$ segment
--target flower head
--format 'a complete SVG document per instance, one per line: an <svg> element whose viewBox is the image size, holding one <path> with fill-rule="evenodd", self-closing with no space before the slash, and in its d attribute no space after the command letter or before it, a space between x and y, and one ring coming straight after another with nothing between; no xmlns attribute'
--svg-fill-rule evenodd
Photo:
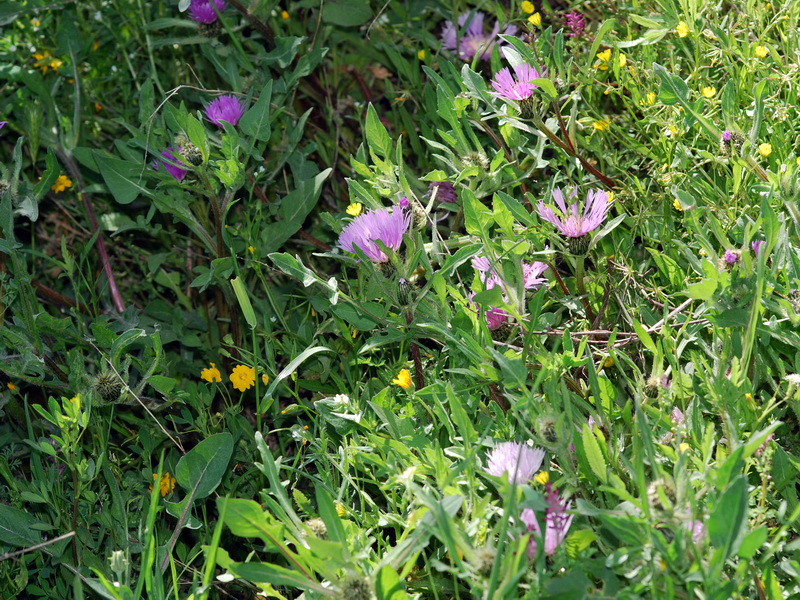
<svg viewBox="0 0 800 600"><path fill-rule="evenodd" d="M711 86L706 86L701 89L701 92L704 97L708 99L713 98L716 94L717 91L715 87Z"/></svg>
<svg viewBox="0 0 800 600"><path fill-rule="evenodd" d="M429 183L428 192L428 197L432 197L435 192L436 195L436 200L441 203L457 203L457 195L455 187L452 183L444 181L446 182L433 182Z"/></svg>
<svg viewBox="0 0 800 600"><path fill-rule="evenodd" d="M63 192L68 188L72 186L72 181L66 176L62 174L58 178L55 183L51 186L51 190L57 193Z"/></svg>
<svg viewBox="0 0 800 600"><path fill-rule="evenodd" d="M220 13L226 8L227 4L224 0L213 0L217 10L215 11L210 0L192 0L189 9L189 15L192 20L199 23L212 24L218 20L218 12Z"/></svg>
<svg viewBox="0 0 800 600"><path fill-rule="evenodd" d="M222 383L221 372L216 368L215 363L212 362L210 368L206 368L202 369L200 377L204 380L211 383L216 382Z"/></svg>
<svg viewBox="0 0 800 600"><path fill-rule="evenodd" d="M763 247L766 242L763 240L755 240L751 242L751 248L754 253L756 257L758 257L762 247Z"/></svg>
<svg viewBox="0 0 800 600"><path fill-rule="evenodd" d="M551 206L546 205L541 200L537 206L537 214L543 219L553 224L561 234L569 238L578 238L584 236L598 227L603 223L611 203L608 192L597 190L589 190L583 213L579 212L578 202L573 203L568 210L562 190L557 188L552 192L560 215L556 214Z"/></svg>
<svg viewBox="0 0 800 600"><path fill-rule="evenodd" d="M363 204L358 202L354 202L347 206L345 212L349 215L355 217L359 216L361 213L363 208Z"/></svg>
<svg viewBox="0 0 800 600"><path fill-rule="evenodd" d="M541 465L544 457L544 450L530 447L525 444L514 442L506 442L496 446L487 456L488 465L485 470L491 475L499 477L506 473L509 483L521 484L532 479L534 475Z"/></svg>
<svg viewBox="0 0 800 600"><path fill-rule="evenodd" d="M531 14L535 12L535 7L533 3L528 0L524 0L521 4L520 7L522 11L526 13Z"/></svg>
<svg viewBox="0 0 800 600"><path fill-rule="evenodd" d="M165 472L161 477L159 484L159 490L162 497L163 497L175 490L176 479L171 476L169 472ZM157 473L153 473L153 481L157 483L159 479ZM153 488L152 483L149 487L149 491L152 492Z"/></svg>
<svg viewBox="0 0 800 600"><path fill-rule="evenodd" d="M675 30L679 37L683 38L689 34L690 30L686 22L681 20L677 25Z"/></svg>
<svg viewBox="0 0 800 600"><path fill-rule="evenodd" d="M245 391L254 385L256 373L255 368L244 365L237 365L234 368L229 378L235 389L241 392Z"/></svg>
<svg viewBox="0 0 800 600"><path fill-rule="evenodd" d="M547 279L541 276L548 267L547 263L536 261L532 263L522 263L523 277L523 285L525 289L532 289L547 283Z"/></svg>
<svg viewBox="0 0 800 600"><path fill-rule="evenodd" d="M244 103L238 98L232 95L225 95L217 98L210 103L204 110L206 118L217 126L222 127L222 121L225 121L234 126L238 123L245 111Z"/></svg>
<svg viewBox="0 0 800 600"><path fill-rule="evenodd" d="M492 30L487 34L484 29L484 14L480 10L463 14L458 19L458 27L450 21L446 22L442 31L442 42L444 47L453 51L457 51L459 58L466 61L477 57L488 61L500 30L500 24L496 22ZM517 27L510 26L505 29L504 34L512 35L516 33Z"/></svg>
<svg viewBox="0 0 800 600"><path fill-rule="evenodd" d="M355 252L355 247L360 248L372 262L384 263L388 261L388 256L377 246L376 241L382 242L384 246L396 251L400 247L403 237L410 225L410 212L398 207L391 210L387 209L371 210L357 217L344 228L339 238L338 245L341 249L350 252Z"/></svg>
<svg viewBox="0 0 800 600"><path fill-rule="evenodd" d="M36 60L34 64L35 67L41 70L43 75L46 75L48 69L57 70L63 65L63 61L54 57L49 51L45 50L44 52L38 52L32 55Z"/></svg>
<svg viewBox="0 0 800 600"><path fill-rule="evenodd" d="M759 46L756 46L754 51L755 55L759 58L765 58L769 53L769 51L767 47L761 45L757 45Z"/></svg>
<svg viewBox="0 0 800 600"><path fill-rule="evenodd" d="M409 369L402 369L398 374L396 378L390 382L404 389L408 389L411 385L411 377Z"/></svg>
<svg viewBox="0 0 800 600"><path fill-rule="evenodd" d="M584 33L585 27L585 18L583 14L579 12L571 12L564 14L564 24L567 30L564 34L568 37L579 37Z"/></svg>
<svg viewBox="0 0 800 600"><path fill-rule="evenodd" d="M725 252L723 256L724 261L729 265L732 265L737 263L739 259L739 255L736 251L728 249Z"/></svg>
<svg viewBox="0 0 800 600"><path fill-rule="evenodd" d="M759 153L764 157L768 157L772 152L772 145L769 143L763 143L759 144L758 149Z"/></svg>
<svg viewBox="0 0 800 600"><path fill-rule="evenodd" d="M498 329L506 323L508 319L508 313L499 307L491 307L485 311L485 317L488 329L493 331Z"/></svg>
<svg viewBox="0 0 800 600"><path fill-rule="evenodd" d="M181 148L179 146L176 151L173 147L169 147L161 153L162 157L175 164L161 160L157 160L152 163L152 167L157 171L159 170L159 165L165 168L168 173L179 182L183 181L187 173L187 170L175 165L181 164L179 165L186 165L176 157L175 152L180 153Z"/></svg>
<svg viewBox="0 0 800 600"><path fill-rule="evenodd" d="M727 129L723 131L722 136L722 140L725 142L729 142L732 140L733 136L732 132Z"/></svg>
<svg viewBox="0 0 800 600"><path fill-rule="evenodd" d="M489 93L495 96L510 100L525 100L531 97L538 86L530 82L536 79L541 78L545 76L546 71L544 68L541 73L534 67L526 63L520 63L513 66L516 77L516 79L512 76L509 68L503 68L496 74L492 84L495 91Z"/></svg>
<svg viewBox="0 0 800 600"><path fill-rule="evenodd" d="M565 503L552 488L552 484L545 483L546 491L545 497L548 504L545 515L544 551L546 555L553 555L565 539L573 520L573 515L566 516L566 511L570 509L572 503ZM532 533L541 536L541 530L533 510L524 508L519 519L526 525L526 533ZM536 554L538 546L535 537L531 537L528 548L529 557L533 558Z"/></svg>

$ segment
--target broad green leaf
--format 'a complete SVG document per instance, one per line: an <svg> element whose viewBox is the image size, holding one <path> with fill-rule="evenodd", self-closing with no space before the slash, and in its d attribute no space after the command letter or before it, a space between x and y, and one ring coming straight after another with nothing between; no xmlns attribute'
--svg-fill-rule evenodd
<svg viewBox="0 0 800 600"><path fill-rule="evenodd" d="M750 559L754 557L757 552L765 542L767 539L768 533L767 528L763 526L749 532L744 538L738 550L738 556L745 559Z"/></svg>
<svg viewBox="0 0 800 600"><path fill-rule="evenodd" d="M390 137L385 127L381 122L373 105L369 103L365 126L365 132L369 147L371 151L383 158L388 158L391 152L392 145Z"/></svg>
<svg viewBox="0 0 800 600"><path fill-rule="evenodd" d="M606 462L599 444L588 424L584 424L582 431L582 439L584 451L588 462L594 474L606 485L608 479Z"/></svg>
<svg viewBox="0 0 800 600"><path fill-rule="evenodd" d="M329 495L327 490L319 484L316 488L316 497L318 510L320 517L325 523L329 539L342 544L346 546L347 538L340 518L336 511L335 506Z"/></svg>
<svg viewBox="0 0 800 600"><path fill-rule="evenodd" d="M643 325L634 319L633 322L633 327L636 334L639 339L645 347L654 354L657 354L657 347L652 338L643 326Z"/></svg>
<svg viewBox="0 0 800 600"><path fill-rule="evenodd" d="M712 544L723 551L725 559L730 558L738 551L745 534L747 523L746 519L747 513L747 481L745 477L739 476L720 497L708 520L708 533Z"/></svg>
<svg viewBox="0 0 800 600"><path fill-rule="evenodd" d="M291 235L299 230L307 216L316 205L322 189L323 184L333 170L328 168L316 175L311 179L296 183L296 188L281 200L279 214L284 221L283 226L291 230Z"/></svg>
<svg viewBox="0 0 800 600"><path fill-rule="evenodd" d="M242 117L238 125L240 129L243 133L260 141L268 141L271 135L270 116L270 104L273 84L272 79L269 79L260 94L258 100Z"/></svg>
<svg viewBox="0 0 800 600"><path fill-rule="evenodd" d="M178 461L175 475L178 482L187 492L193 493L193 498L198 499L208 496L216 489L227 471L228 464L233 453L233 438L228 432L213 435L198 444Z"/></svg>
<svg viewBox="0 0 800 600"><path fill-rule="evenodd" d="M129 204L140 195L151 196L150 192L140 182L144 172L143 166L108 156L96 151L93 153L96 164L109 190L119 204Z"/></svg>
<svg viewBox="0 0 800 600"><path fill-rule="evenodd" d="M671 105L680 102L684 104L689 102L689 88L683 79L669 72L662 66L655 63L653 65L654 71L661 81L659 100L664 104Z"/></svg>
<svg viewBox="0 0 800 600"><path fill-rule="evenodd" d="M707 301L711 299L718 286L718 282L711 279L705 279L700 282L688 285L687 294L690 298Z"/></svg>
<svg viewBox="0 0 800 600"><path fill-rule="evenodd" d="M400 578L397 572L388 565L384 565L379 570L375 578L375 591L377 600L408 600L409 597L405 590L405 584Z"/></svg>
<svg viewBox="0 0 800 600"><path fill-rule="evenodd" d="M2 504L0 504L0 541L13 546L33 546L41 541L40 535L32 526L38 521L28 513L13 507Z"/></svg>
<svg viewBox="0 0 800 600"><path fill-rule="evenodd" d="M367 0L326 0L322 6L322 18L324 22L343 27L353 27L361 25L365 23L372 17L373 13Z"/></svg>

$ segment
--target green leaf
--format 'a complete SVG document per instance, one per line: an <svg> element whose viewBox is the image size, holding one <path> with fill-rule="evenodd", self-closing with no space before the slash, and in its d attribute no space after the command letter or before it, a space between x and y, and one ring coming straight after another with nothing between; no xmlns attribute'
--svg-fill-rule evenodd
<svg viewBox="0 0 800 600"><path fill-rule="evenodd" d="M108 156L96 151L93 153L96 164L106 185L118 203L123 204L131 204L140 194L150 197L151 193L140 183L145 169L140 165Z"/></svg>
<svg viewBox="0 0 800 600"><path fill-rule="evenodd" d="M298 572L273 564L261 562L251 562L249 563L230 563L228 570L236 576L252 582L267 582L273 585L318 592L321 594L330 595L330 591L314 580Z"/></svg>
<svg viewBox="0 0 800 600"><path fill-rule="evenodd" d="M257 102L244 114L239 122L239 128L243 133L260 141L268 141L271 135L270 114L270 104L273 84L272 79L269 79L260 94Z"/></svg>
<svg viewBox="0 0 800 600"><path fill-rule="evenodd" d="M38 521L28 513L13 507L2 504L0 504L0 541L13 546L33 546L41 541L40 536L32 526Z"/></svg>
<svg viewBox="0 0 800 600"><path fill-rule="evenodd" d="M375 591L377 600L408 600L410 596L406 593L404 583L400 578L397 572L388 565L384 565L379 570L375 578Z"/></svg>
<svg viewBox="0 0 800 600"><path fill-rule="evenodd" d="M689 102L689 88L683 79L669 72L662 66L654 62L653 67L654 71L661 80L659 99L663 104L672 105L680 102L683 104Z"/></svg>
<svg viewBox="0 0 800 600"><path fill-rule="evenodd" d="M718 286L718 282L716 280L708 279L704 279L703 281L689 285L687 289L687 294L690 298L707 301L711 299Z"/></svg>
<svg viewBox="0 0 800 600"><path fill-rule="evenodd" d="M608 479L607 474L607 466L599 444L588 424L585 424L582 430L582 436L583 448L588 462L594 474L606 485Z"/></svg>
<svg viewBox="0 0 800 600"><path fill-rule="evenodd" d="M330 540L340 543L346 546L347 538L340 518L336 511L335 505L328 494L327 490L319 484L316 488L316 497L319 515L325 523Z"/></svg>
<svg viewBox="0 0 800 600"><path fill-rule="evenodd" d="M492 211L478 200L471 190L465 189L462 193L462 198L466 231L472 235L479 235L485 242L488 238L489 234L489 228L493 221Z"/></svg>
<svg viewBox="0 0 800 600"><path fill-rule="evenodd" d="M45 160L46 162L46 167L41 179L36 184L34 187L34 196L40 201L56 181L61 171L60 166L55 155L51 149L49 149Z"/></svg>
<svg viewBox="0 0 800 600"><path fill-rule="evenodd" d="M387 158L390 156L392 145L391 139L385 127L381 122L373 105L369 103L365 126L365 134L371 151L383 158Z"/></svg>
<svg viewBox="0 0 800 600"><path fill-rule="evenodd" d="M749 532L743 539L738 551L738 556L744 559L750 559L754 557L757 552L766 541L768 534L767 528L763 526Z"/></svg>
<svg viewBox="0 0 800 600"><path fill-rule="evenodd" d="M634 319L633 322L633 327L636 334L639 339L646 348L654 354L657 354L657 347L652 338L643 326L643 325Z"/></svg>
<svg viewBox="0 0 800 600"><path fill-rule="evenodd" d="M164 395L168 395L174 387L177 382L174 378L158 375L152 375L147 381L155 390Z"/></svg>
<svg viewBox="0 0 800 600"><path fill-rule="evenodd" d="M281 200L279 214L286 223L282 223L283 227L289 228L293 234L302 227L303 221L316 205L322 189L323 184L333 169L327 168L310 179L299 182L296 188Z"/></svg>
<svg viewBox="0 0 800 600"><path fill-rule="evenodd" d="M747 481L745 477L739 476L720 497L709 518L708 525L708 533L712 544L723 551L725 560L735 554L739 548L743 539L746 528L747 504Z"/></svg>
<svg viewBox="0 0 800 600"><path fill-rule="evenodd" d="M322 20L327 23L344 27L352 27L361 25L367 22L372 16L372 10L366 0L327 0L323 3L322 10Z"/></svg>
<svg viewBox="0 0 800 600"><path fill-rule="evenodd" d="M202 441L178 461L175 474L178 483L188 492L193 492L194 499L202 498L211 494L219 484L225 474L233 452L233 438L228 432L213 435Z"/></svg>

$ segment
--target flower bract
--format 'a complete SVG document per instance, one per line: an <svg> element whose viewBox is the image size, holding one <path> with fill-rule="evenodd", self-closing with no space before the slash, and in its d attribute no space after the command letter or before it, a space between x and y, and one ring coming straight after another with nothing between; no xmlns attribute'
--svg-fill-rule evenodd
<svg viewBox="0 0 800 600"><path fill-rule="evenodd" d="M152 166L157 172L161 166L175 179L180 182L184 179L188 171L176 165L181 165L185 166L185 164L176 157L175 152L180 153L181 148L179 146L176 151L173 147L169 147L161 153L161 156L172 163L161 160L157 160L152 163Z"/></svg>

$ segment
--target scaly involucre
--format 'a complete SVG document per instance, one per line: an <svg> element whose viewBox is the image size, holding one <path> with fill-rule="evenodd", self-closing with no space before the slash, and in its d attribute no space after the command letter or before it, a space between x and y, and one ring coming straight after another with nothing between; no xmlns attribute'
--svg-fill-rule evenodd
<svg viewBox="0 0 800 600"><path fill-rule="evenodd" d="M512 76L510 69L508 68L501 69L495 76L492 85L495 91L489 93L495 96L506 99L519 101L527 99L533 95L534 91L538 86L534 85L531 81L546 76L546 68L540 72L534 67L526 63L521 63L513 66L516 77Z"/></svg>
<svg viewBox="0 0 800 600"><path fill-rule="evenodd" d="M521 484L530 480L541 465L544 457L544 450L537 448L533 448L517 442L506 442L496 446L487 456L488 465L485 472L495 476L501 476L506 472L510 483Z"/></svg>
<svg viewBox="0 0 800 600"><path fill-rule="evenodd" d="M537 214L543 219L553 224L563 236L573 238L582 237L600 226L603 222L610 207L609 194L601 190L589 190L584 209L581 214L577 201L567 208L563 192L558 188L553 191L553 197L556 203L559 214L555 212L551 206L546 205L541 200L537 206Z"/></svg>
<svg viewBox="0 0 800 600"><path fill-rule="evenodd" d="M217 98L210 103L205 109L205 115L207 119L219 127L223 127L222 121L225 121L235 126L245 112L245 108L243 102L233 95L225 95Z"/></svg>
<svg viewBox="0 0 800 600"><path fill-rule="evenodd" d="M356 218L344 228L339 238L338 245L343 250L355 253L355 247L360 248L371 261L379 263L388 262L388 256L378 246L375 242L379 240L388 248L397 251L402 243L403 236L410 226L410 212L397 206L391 209L370 210Z"/></svg>
<svg viewBox="0 0 800 600"><path fill-rule="evenodd" d="M497 41L497 37L500 31L500 26L498 21L487 35L484 31L484 13L479 11L462 14L458 19L458 27L450 21L446 22L442 31L442 42L444 47L450 50L458 52L459 58L466 61L471 60L476 56L487 61L490 57L493 47ZM510 26L505 29L504 34L514 35L518 29L514 26ZM459 39L458 34L467 23L466 29L463 34Z"/></svg>

